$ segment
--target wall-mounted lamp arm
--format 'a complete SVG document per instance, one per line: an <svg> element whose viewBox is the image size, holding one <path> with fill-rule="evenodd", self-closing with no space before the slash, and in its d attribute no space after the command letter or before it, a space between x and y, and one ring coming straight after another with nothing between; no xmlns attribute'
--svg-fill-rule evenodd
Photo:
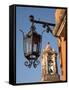
<svg viewBox="0 0 69 90"><path fill-rule="evenodd" d="M53 26L54 28L55 24L43 21L37 20L35 20L33 15L31 15L29 17L31 23L32 21L32 26L35 22L36 24L40 24L44 27L42 28L45 28L47 29L42 32L42 33L46 31L48 34L49 32L53 35L52 31L50 27L51 26ZM46 28L46 27L47 27L48 28Z"/></svg>
<svg viewBox="0 0 69 90"><path fill-rule="evenodd" d="M38 24L42 24L46 26L47 25L51 26L55 26L55 24L42 21L34 20L32 21L30 21Z"/></svg>
<svg viewBox="0 0 69 90"><path fill-rule="evenodd" d="M31 22L33 23L42 24L46 26L47 25L51 26L55 26L55 24L43 21L37 20L35 20L33 15L30 15L29 17Z"/></svg>

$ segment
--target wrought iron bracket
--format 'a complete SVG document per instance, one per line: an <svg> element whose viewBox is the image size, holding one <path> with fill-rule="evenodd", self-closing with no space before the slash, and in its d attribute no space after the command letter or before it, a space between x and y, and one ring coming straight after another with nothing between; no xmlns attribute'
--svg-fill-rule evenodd
<svg viewBox="0 0 69 90"><path fill-rule="evenodd" d="M37 20L35 20L33 15L31 15L29 17L31 23L32 21L32 24L36 23L37 24L41 24L43 27L44 28L48 27L47 28L46 30L43 31L46 31L48 34L49 32L53 34L51 29L50 26L53 26L54 28L55 24L43 21Z"/></svg>

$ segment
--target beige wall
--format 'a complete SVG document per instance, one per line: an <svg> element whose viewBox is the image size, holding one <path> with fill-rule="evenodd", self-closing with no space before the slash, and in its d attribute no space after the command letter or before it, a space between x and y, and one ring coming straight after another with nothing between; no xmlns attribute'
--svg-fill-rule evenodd
<svg viewBox="0 0 69 90"><path fill-rule="evenodd" d="M56 24L60 23L60 22L65 11L65 9L56 9L55 16L55 20Z"/></svg>
<svg viewBox="0 0 69 90"><path fill-rule="evenodd" d="M59 29L57 31L56 35L60 36L57 38L58 48L59 49L60 67L61 68L61 74L62 74L62 77L61 78L63 81L66 80L66 42L67 40L66 40L66 32L67 32L67 28L66 28L66 20L65 20L66 18L64 19L64 21L61 22L62 18L64 18L63 16L65 11L64 9L56 9L56 12L55 12L55 22L56 22L56 24L60 24L60 26ZM61 31L61 33L59 33ZM61 22L61 23L60 23ZM62 24L63 23L63 24ZM62 28L61 27L62 27ZM58 34L59 33L59 34Z"/></svg>

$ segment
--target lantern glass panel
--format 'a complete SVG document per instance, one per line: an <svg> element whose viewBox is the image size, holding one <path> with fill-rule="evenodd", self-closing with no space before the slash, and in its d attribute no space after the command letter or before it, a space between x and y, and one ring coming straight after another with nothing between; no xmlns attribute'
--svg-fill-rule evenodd
<svg viewBox="0 0 69 90"><path fill-rule="evenodd" d="M32 52L32 39L29 37L25 37L24 40L24 55L27 56L31 54Z"/></svg>

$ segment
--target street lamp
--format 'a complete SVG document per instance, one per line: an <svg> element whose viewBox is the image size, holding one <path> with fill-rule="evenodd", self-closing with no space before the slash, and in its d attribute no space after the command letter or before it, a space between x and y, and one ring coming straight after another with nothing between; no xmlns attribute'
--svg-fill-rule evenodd
<svg viewBox="0 0 69 90"><path fill-rule="evenodd" d="M44 28L47 27L46 33L47 32L49 32L49 30L52 34L52 31L49 26L53 26L56 24L52 24L47 22L39 21L34 19L34 16L30 15L29 17L30 21L32 24L30 30L27 34L23 34L25 33L21 30L20 31L22 32L23 36L23 43L24 51L24 55L26 58L27 59L24 64L26 65L24 66L29 66L27 67L31 68L32 64L34 68L36 68L40 61L38 59L39 55L40 57L41 51L42 37L42 35L38 34L35 29L36 29L34 23L41 24L42 24ZM43 32L44 32L44 31L43 30Z"/></svg>

